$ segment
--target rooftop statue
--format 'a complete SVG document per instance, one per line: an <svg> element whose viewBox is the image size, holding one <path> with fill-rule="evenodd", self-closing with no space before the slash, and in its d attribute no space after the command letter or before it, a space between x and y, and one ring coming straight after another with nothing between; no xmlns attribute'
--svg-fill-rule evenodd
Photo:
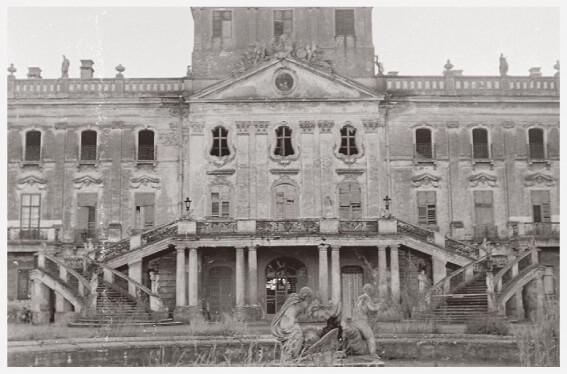
<svg viewBox="0 0 567 374"><path fill-rule="evenodd" d="M506 59L503 55L502 52L499 61L500 61L499 64L500 76L504 76L503 77L507 76L507 72L509 67Z"/></svg>
<svg viewBox="0 0 567 374"><path fill-rule="evenodd" d="M68 78L68 74L70 63L70 62L63 54L63 60L61 68L61 74L62 72L61 78Z"/></svg>
<svg viewBox="0 0 567 374"><path fill-rule="evenodd" d="M377 73L378 76L383 76L384 74L384 67L382 63L382 62L379 61L379 57L380 56L376 55L374 57L374 62L378 70Z"/></svg>

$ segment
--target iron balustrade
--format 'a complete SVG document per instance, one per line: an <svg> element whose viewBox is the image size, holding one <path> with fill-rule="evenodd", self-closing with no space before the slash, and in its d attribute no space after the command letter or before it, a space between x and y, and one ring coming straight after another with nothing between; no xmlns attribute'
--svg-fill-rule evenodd
<svg viewBox="0 0 567 374"><path fill-rule="evenodd" d="M431 159L433 158L433 148L432 144L428 143L417 143L415 146L415 152L416 158Z"/></svg>
<svg viewBox="0 0 567 374"><path fill-rule="evenodd" d="M82 145L81 148L81 158L79 158L83 161L94 161L96 160L96 156L97 146L95 145Z"/></svg>
<svg viewBox="0 0 567 374"><path fill-rule="evenodd" d="M473 144L473 158L476 159L488 159L489 157L489 145L487 144Z"/></svg>
<svg viewBox="0 0 567 374"><path fill-rule="evenodd" d="M151 145L139 145L138 150L138 160L143 161L154 161L155 159L155 146Z"/></svg>
<svg viewBox="0 0 567 374"><path fill-rule="evenodd" d="M36 145L27 145L25 149L25 161L40 161L41 147L42 146Z"/></svg>
<svg viewBox="0 0 567 374"><path fill-rule="evenodd" d="M512 237L533 237L538 240L559 239L560 235L560 223L556 222L514 222L509 224L509 232Z"/></svg>

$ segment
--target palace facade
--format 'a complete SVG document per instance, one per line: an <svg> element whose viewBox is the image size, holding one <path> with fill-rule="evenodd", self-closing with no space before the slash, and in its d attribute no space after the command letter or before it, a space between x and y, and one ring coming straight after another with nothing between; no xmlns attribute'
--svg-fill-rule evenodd
<svg viewBox="0 0 567 374"><path fill-rule="evenodd" d="M405 76L386 72L375 62L370 8L192 8L195 24L193 61L184 78L129 78L120 64L115 78L93 79L93 61L81 59L80 78L43 79L39 68L29 68L27 79L16 78L12 66L8 82L8 296L10 300L38 299L33 312L48 314L80 311L63 281L38 272L46 258L63 259L92 251L105 266L128 276L130 286L136 282L150 288L150 272L160 274L156 294L165 312L182 321L200 314L214 320L231 313L253 320L274 315L290 293L309 285L321 303L342 301L347 316L364 283L375 283L380 295L397 303L419 284L418 274L423 273L432 285L482 256L486 248L477 246L486 239L509 257L533 245L539 248L539 261L554 280L545 293L559 293L559 74L544 78L535 67L527 76L464 76L448 62L439 76Z"/></svg>

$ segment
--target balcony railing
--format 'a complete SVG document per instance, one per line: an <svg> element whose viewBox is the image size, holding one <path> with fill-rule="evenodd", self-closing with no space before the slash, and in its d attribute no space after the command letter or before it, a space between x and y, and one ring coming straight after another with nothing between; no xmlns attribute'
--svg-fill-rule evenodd
<svg viewBox="0 0 567 374"><path fill-rule="evenodd" d="M558 240L560 236L560 223L556 222L526 222L522 223L514 222L509 224L509 229L511 238L532 237L539 240L547 240L551 239Z"/></svg>
<svg viewBox="0 0 567 374"><path fill-rule="evenodd" d="M8 240L17 240L32 241L36 240L53 241L58 241L59 229L52 227L27 228L13 227L8 227Z"/></svg>
<svg viewBox="0 0 567 374"><path fill-rule="evenodd" d="M489 157L489 145L487 144L473 144L472 151L473 149L473 159L488 159Z"/></svg>
<svg viewBox="0 0 567 374"><path fill-rule="evenodd" d="M415 157L419 159L431 159L434 157L432 144L428 143L417 143L415 146Z"/></svg>
<svg viewBox="0 0 567 374"><path fill-rule="evenodd" d="M529 158L533 160L541 160L545 159L545 148L543 144L535 144L531 143L533 144L529 144Z"/></svg>
<svg viewBox="0 0 567 374"><path fill-rule="evenodd" d="M40 161L41 147L38 145L27 145L25 149L25 161Z"/></svg>
<svg viewBox="0 0 567 374"><path fill-rule="evenodd" d="M81 148L81 158L79 158L83 161L92 161L96 160L96 156L97 146L95 145L82 145Z"/></svg>
<svg viewBox="0 0 567 374"><path fill-rule="evenodd" d="M475 225L474 227L473 240L476 241L481 241L485 238L490 240L494 240L499 238L498 235L497 225Z"/></svg>
<svg viewBox="0 0 567 374"><path fill-rule="evenodd" d="M155 159L155 147L152 145L140 145L138 148L138 160L143 161L154 161Z"/></svg>

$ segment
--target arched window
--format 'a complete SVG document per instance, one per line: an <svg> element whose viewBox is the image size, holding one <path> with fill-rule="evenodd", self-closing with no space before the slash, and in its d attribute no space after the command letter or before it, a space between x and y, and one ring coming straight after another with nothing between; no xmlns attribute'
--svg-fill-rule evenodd
<svg viewBox="0 0 567 374"><path fill-rule="evenodd" d="M221 157L230 155L230 151L228 147L228 130L221 126L217 126L212 130L213 142L212 149L211 147L210 155L218 157Z"/></svg>
<svg viewBox="0 0 567 374"><path fill-rule="evenodd" d="M30 131L26 133L25 161L39 161L41 153L41 132L37 131Z"/></svg>
<svg viewBox="0 0 567 374"><path fill-rule="evenodd" d="M274 153L275 155L284 157L287 156L294 155L294 150L292 146L292 137L291 139L292 130L287 126L281 126L276 129L276 147Z"/></svg>
<svg viewBox="0 0 567 374"><path fill-rule="evenodd" d="M295 186L288 184L282 184L277 186L274 190L275 196L275 210L277 219L291 219L297 217L297 195Z"/></svg>
<svg viewBox="0 0 567 374"><path fill-rule="evenodd" d="M433 156L433 150L432 143L431 130L429 129L421 128L416 130L416 149L415 149L417 157L431 159Z"/></svg>
<svg viewBox="0 0 567 374"><path fill-rule="evenodd" d="M357 219L361 218L362 214L361 205L361 189L357 182L348 182L346 183L342 183L339 187L339 218L344 219Z"/></svg>
<svg viewBox="0 0 567 374"><path fill-rule="evenodd" d="M486 129L480 128L476 128L472 130L473 142L473 159L485 159L489 158L489 153L488 132Z"/></svg>
<svg viewBox="0 0 567 374"><path fill-rule="evenodd" d="M229 218L231 215L231 188L227 186L213 186L211 189L211 217L225 218Z"/></svg>
<svg viewBox="0 0 567 374"><path fill-rule="evenodd" d="M350 125L347 125L340 129L341 137L341 145L339 149L339 153L346 155L354 155L358 154L358 150L356 146L356 141L355 137L356 133L356 129Z"/></svg>
<svg viewBox="0 0 567 374"><path fill-rule="evenodd" d="M97 135L96 131L90 130L86 130L81 133L81 155L80 160L96 160L97 148Z"/></svg>
<svg viewBox="0 0 567 374"><path fill-rule="evenodd" d="M544 138L544 134L542 129L538 128L533 128L528 130L529 144L529 155L530 159L544 159L545 157Z"/></svg>
<svg viewBox="0 0 567 374"><path fill-rule="evenodd" d="M138 160L155 160L154 132L150 130L141 130L138 135Z"/></svg>
<svg viewBox="0 0 567 374"><path fill-rule="evenodd" d="M287 257L280 257L270 262L266 268L266 314L273 314L277 313L290 294L298 292L301 288L307 285L308 276L307 269L303 263L295 258Z"/></svg>

